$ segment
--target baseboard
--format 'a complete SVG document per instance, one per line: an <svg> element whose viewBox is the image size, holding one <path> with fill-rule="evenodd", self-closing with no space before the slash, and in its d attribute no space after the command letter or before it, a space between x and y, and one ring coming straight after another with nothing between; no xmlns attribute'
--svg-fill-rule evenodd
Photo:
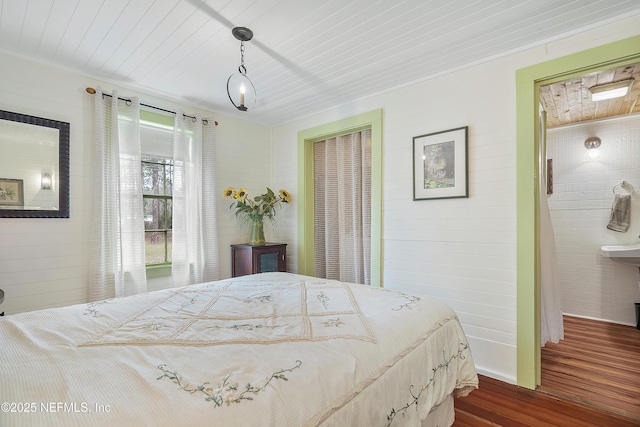
<svg viewBox="0 0 640 427"><path fill-rule="evenodd" d="M499 373L484 369L476 366L476 370L478 374L510 384L517 385L517 381L515 377L511 377L503 375Z"/></svg>
<svg viewBox="0 0 640 427"><path fill-rule="evenodd" d="M636 324L629 323L610 320L608 319L597 318L593 317L580 315L565 313L563 313L563 316L570 317L585 319L590 320L598 321L615 324L636 327Z"/></svg>

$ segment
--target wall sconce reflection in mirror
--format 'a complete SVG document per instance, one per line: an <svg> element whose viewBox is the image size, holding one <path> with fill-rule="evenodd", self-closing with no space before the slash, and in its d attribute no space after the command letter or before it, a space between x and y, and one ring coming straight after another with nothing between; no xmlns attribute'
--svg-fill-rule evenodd
<svg viewBox="0 0 640 427"><path fill-rule="evenodd" d="M69 218L69 149L70 123L18 113L0 110L0 172L0 218Z"/></svg>
<svg viewBox="0 0 640 427"><path fill-rule="evenodd" d="M43 172L41 178L41 189L44 190L51 190L52 188L52 177L51 173L47 172Z"/></svg>

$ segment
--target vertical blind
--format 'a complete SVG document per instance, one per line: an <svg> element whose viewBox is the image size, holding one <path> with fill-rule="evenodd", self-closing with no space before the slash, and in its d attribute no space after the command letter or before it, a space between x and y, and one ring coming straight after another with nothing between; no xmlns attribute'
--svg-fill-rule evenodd
<svg viewBox="0 0 640 427"><path fill-rule="evenodd" d="M370 285L371 241L371 129L361 131L314 143L314 229L315 273L319 277Z"/></svg>

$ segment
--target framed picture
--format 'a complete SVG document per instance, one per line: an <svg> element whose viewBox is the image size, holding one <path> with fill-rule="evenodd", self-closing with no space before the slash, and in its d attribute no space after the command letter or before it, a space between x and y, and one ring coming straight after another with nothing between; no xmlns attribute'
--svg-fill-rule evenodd
<svg viewBox="0 0 640 427"><path fill-rule="evenodd" d="M414 183L413 200L418 200L452 198L463 198L468 197L468 161L467 157L468 143L468 126L454 129L413 137L413 167Z"/></svg>
<svg viewBox="0 0 640 427"><path fill-rule="evenodd" d="M24 198L23 181L22 179L18 179L0 178L0 207L5 206L24 206Z"/></svg>

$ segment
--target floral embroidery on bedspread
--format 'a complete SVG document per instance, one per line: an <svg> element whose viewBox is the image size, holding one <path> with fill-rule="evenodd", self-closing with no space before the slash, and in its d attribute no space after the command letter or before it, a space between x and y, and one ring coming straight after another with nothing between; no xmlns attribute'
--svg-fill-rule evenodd
<svg viewBox="0 0 640 427"><path fill-rule="evenodd" d="M273 373L267 378L262 386L255 386L248 382L244 386L240 386L238 382L231 382L232 373L227 374L222 381L217 384L217 387L210 386L210 382L205 382L198 386L194 386L174 371L169 370L165 363L156 367L164 373L156 379L168 378L180 387L177 388L192 394L200 393L204 395L206 401L213 402L214 407L219 407L224 404L239 403L244 400L253 400L254 396L265 390L268 385L274 380L280 380L289 381L285 374L293 371L301 367L302 361L296 360L295 365L290 368L282 369Z"/></svg>
<svg viewBox="0 0 640 427"><path fill-rule="evenodd" d="M325 293L321 291L320 291L317 296L318 301L322 304L325 309L328 309L328 305L329 299Z"/></svg>
<svg viewBox="0 0 640 427"><path fill-rule="evenodd" d="M403 305L402 303L399 307L395 308L392 308L393 311L399 311L405 308L411 309L413 304L414 304L420 301L421 299L420 297L407 295L403 293L399 293L399 297L403 298L405 301Z"/></svg>
<svg viewBox="0 0 640 427"><path fill-rule="evenodd" d="M273 296L271 295L256 295L258 296L253 296L249 297L244 300L245 303L269 303L273 301Z"/></svg>
<svg viewBox="0 0 640 427"><path fill-rule="evenodd" d="M142 329L146 331L150 331L152 330L157 331L166 326L163 322L154 321L147 324L141 326Z"/></svg>
<svg viewBox="0 0 640 427"><path fill-rule="evenodd" d="M235 324L223 327L228 329L241 330L248 330L252 331L258 329L265 328L270 329L274 329L285 326L280 324L272 325L253 324L247 323L240 324ZM216 325L209 328L219 329L223 328L222 326L218 326Z"/></svg>
<svg viewBox="0 0 640 427"><path fill-rule="evenodd" d="M331 318L324 322L325 327L340 327L346 323L342 322L340 318Z"/></svg>
<svg viewBox="0 0 640 427"><path fill-rule="evenodd" d="M458 351L448 357L443 349L443 361L433 368L432 369L431 375L419 388L415 388L412 383L409 388L410 399L405 405L398 409L392 408L387 418L387 427L390 427L398 414L404 414L407 410L413 406L417 407L421 396L437 381L437 377L440 372L447 370L451 362L457 359L464 360L466 357L464 353L469 351L469 343L461 342L458 346Z"/></svg>
<svg viewBox="0 0 640 427"><path fill-rule="evenodd" d="M98 309L99 306L109 303L113 301L112 299L106 299L108 300L95 301L87 304L84 315L87 315L91 317L101 317L101 314Z"/></svg>

